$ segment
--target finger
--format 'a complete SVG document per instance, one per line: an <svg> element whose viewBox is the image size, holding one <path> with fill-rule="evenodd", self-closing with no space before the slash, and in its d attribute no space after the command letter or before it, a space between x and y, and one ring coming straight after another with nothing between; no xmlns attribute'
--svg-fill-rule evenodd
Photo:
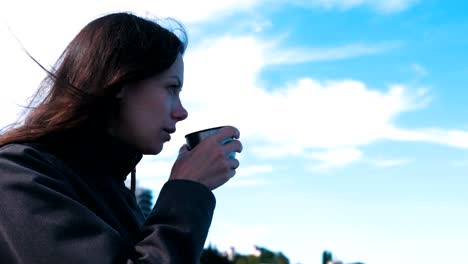
<svg viewBox="0 0 468 264"><path fill-rule="evenodd" d="M239 145L236 150L239 154L240 153L243 151L243 144L238 140L235 141L239 144L237 145Z"/></svg>
<svg viewBox="0 0 468 264"><path fill-rule="evenodd" d="M234 152L241 153L243 149L243 147L242 143L238 140L233 140L225 144L224 150L226 154Z"/></svg>
<svg viewBox="0 0 468 264"><path fill-rule="evenodd" d="M184 144L180 147L178 156L181 156L188 152L189 152L188 145L186 144Z"/></svg>
<svg viewBox="0 0 468 264"><path fill-rule="evenodd" d="M234 138L238 139L240 137L240 133L238 129L232 126L224 126L226 127L222 127L216 134L216 136L218 140L218 142L222 142L227 139L230 138Z"/></svg>
<svg viewBox="0 0 468 264"><path fill-rule="evenodd" d="M230 158L228 162L229 162L229 164L230 168L234 170L238 168L240 164L240 163L237 159L233 158Z"/></svg>

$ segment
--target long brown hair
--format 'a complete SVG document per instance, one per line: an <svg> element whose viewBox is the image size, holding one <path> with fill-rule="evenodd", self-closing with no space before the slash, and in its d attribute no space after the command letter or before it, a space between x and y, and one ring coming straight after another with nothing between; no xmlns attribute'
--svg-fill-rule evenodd
<svg viewBox="0 0 468 264"><path fill-rule="evenodd" d="M160 25L155 21L137 16L130 13L114 13L97 18L85 26L67 46L52 70L47 70L36 61L47 72L47 76L42 83L28 106L24 121L13 125L0 137L0 146L14 142L32 141L50 134L76 129L86 128L95 131L105 129L111 114L118 110L115 95L121 88L125 84L144 79L161 72L170 67L180 53L184 54L187 43L187 35L181 23L172 19L167 20L177 27L172 31Z"/></svg>

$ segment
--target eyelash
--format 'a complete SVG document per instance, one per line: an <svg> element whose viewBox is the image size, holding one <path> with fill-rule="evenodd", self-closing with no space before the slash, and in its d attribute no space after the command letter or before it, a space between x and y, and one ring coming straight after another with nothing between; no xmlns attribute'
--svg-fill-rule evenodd
<svg viewBox="0 0 468 264"><path fill-rule="evenodd" d="M175 94L180 93L181 89L182 88L178 85L170 85L168 88L172 94Z"/></svg>

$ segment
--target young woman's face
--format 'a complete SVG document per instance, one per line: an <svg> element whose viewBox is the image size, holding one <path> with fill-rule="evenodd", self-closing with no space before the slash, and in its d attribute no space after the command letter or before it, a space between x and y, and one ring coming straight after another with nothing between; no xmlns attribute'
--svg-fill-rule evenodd
<svg viewBox="0 0 468 264"><path fill-rule="evenodd" d="M173 65L165 71L159 74L131 85L126 85L117 96L121 99L120 108L120 113L116 121L111 126L111 133L119 138L132 145L145 154L157 154L163 149L163 144L171 139L170 134L174 133L176 129L176 123L187 118L188 114L186 110L182 105L179 95L183 84L184 66L182 56L179 54Z"/></svg>

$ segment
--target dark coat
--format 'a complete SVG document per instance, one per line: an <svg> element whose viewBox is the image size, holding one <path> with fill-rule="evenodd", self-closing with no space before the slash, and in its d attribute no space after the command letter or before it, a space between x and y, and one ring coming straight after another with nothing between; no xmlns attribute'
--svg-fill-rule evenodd
<svg viewBox="0 0 468 264"><path fill-rule="evenodd" d="M124 263L185 264L198 263L211 222L215 205L215 198L211 191L199 183L185 180L170 180L162 188L152 212L146 220L136 202L134 194L125 186L124 180L142 156L108 136L96 136L91 140L70 140L72 136L54 136L34 143L8 144L0 148L0 263L14 264L45 263L50 264L61 263L69 264L78 263L97 264Z"/></svg>

